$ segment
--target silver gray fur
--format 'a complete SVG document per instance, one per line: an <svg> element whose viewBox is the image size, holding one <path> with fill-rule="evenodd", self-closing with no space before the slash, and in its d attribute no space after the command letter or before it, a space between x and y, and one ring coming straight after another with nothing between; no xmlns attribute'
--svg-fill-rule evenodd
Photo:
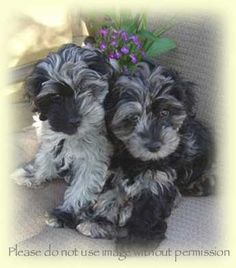
<svg viewBox="0 0 236 268"><path fill-rule="evenodd" d="M47 58L41 62L35 67L45 70L48 79L41 84L41 91L37 94L31 96L34 101L54 93L55 90L53 86L54 82L65 83L73 89L74 93L74 100L76 103L78 112L82 117L82 122L75 134L70 135L52 130L48 120L42 122L41 143L38 151L33 161L18 169L11 176L17 184L32 187L37 186L47 181L60 177L57 175L65 170L69 170L69 174L63 178L71 183L65 192L63 204L59 208L63 211L76 213L77 214L82 207L95 202L97 195L101 190L105 182L107 172L112 152L112 148L106 137L104 118L104 111L102 103L108 91L108 80L106 75L102 75L94 70L90 69L87 63L92 57L96 56L97 51L93 50L83 49L76 46L69 47L56 53L49 54ZM58 145L64 140L61 151L57 156Z"/></svg>

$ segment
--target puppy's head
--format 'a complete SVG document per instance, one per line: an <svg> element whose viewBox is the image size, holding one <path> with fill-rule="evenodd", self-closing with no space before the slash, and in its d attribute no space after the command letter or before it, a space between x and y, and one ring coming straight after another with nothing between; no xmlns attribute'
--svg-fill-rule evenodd
<svg viewBox="0 0 236 268"><path fill-rule="evenodd" d="M72 44L63 47L58 52L49 54L47 57L37 64L33 72L26 82L26 89L36 108L40 115L40 120L48 120L50 126L53 131L62 132L69 135L78 134L82 135L93 128L99 127L104 117L104 111L102 105L104 99L108 91L108 81L113 74L113 70L108 61L98 50L92 50L78 47Z"/></svg>
<svg viewBox="0 0 236 268"><path fill-rule="evenodd" d="M193 83L183 81L179 78L178 74L167 70L159 66L152 71L146 63L140 63L135 74L128 76L123 75L119 78L110 92L107 96L106 100L107 118L107 124L109 129L118 139L122 141L128 150L135 158L139 158L144 161L162 159L174 152L177 148L180 142L181 136L181 128L187 117L193 117L195 114L195 102L192 90Z"/></svg>

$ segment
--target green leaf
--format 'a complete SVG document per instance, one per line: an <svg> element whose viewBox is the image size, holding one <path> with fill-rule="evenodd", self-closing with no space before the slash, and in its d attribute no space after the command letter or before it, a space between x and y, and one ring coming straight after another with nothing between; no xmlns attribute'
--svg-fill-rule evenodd
<svg viewBox="0 0 236 268"><path fill-rule="evenodd" d="M124 15L121 16L121 24L120 29L127 31L130 34L135 34L138 28L139 28L140 20L140 16L139 14L135 16L135 17Z"/></svg>
<svg viewBox="0 0 236 268"><path fill-rule="evenodd" d="M159 38L155 40L146 52L146 53L148 57L153 57L159 55L160 55L169 51L170 50L175 48L176 47L176 43L172 40L168 38Z"/></svg>
<svg viewBox="0 0 236 268"><path fill-rule="evenodd" d="M134 21L136 28L134 33L137 34L140 30L144 29L145 25L145 15L143 14L138 14L134 17Z"/></svg>
<svg viewBox="0 0 236 268"><path fill-rule="evenodd" d="M141 16L140 14L140 22L139 27L137 31L137 32L142 30L146 30L147 26L147 15L146 14L142 14Z"/></svg>
<svg viewBox="0 0 236 268"><path fill-rule="evenodd" d="M156 36L151 32L147 30L142 30L137 33L138 37L140 37L142 39L147 39L152 41L156 40Z"/></svg>
<svg viewBox="0 0 236 268"><path fill-rule="evenodd" d="M133 22L134 23L130 23L128 24L123 26L122 29L128 32L129 34L134 33L135 33L136 28L136 24Z"/></svg>
<svg viewBox="0 0 236 268"><path fill-rule="evenodd" d="M131 25L133 21L132 18L131 12L127 10L128 11L122 12L120 14L120 29L124 29L126 30L129 25L130 27L130 23Z"/></svg>

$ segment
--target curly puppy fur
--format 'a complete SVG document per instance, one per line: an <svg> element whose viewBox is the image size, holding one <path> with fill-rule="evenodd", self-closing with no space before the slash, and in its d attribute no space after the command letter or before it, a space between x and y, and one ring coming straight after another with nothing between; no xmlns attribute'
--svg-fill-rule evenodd
<svg viewBox="0 0 236 268"><path fill-rule="evenodd" d="M88 49L79 47L73 44L69 44L64 46L54 53L50 53L47 57L38 63L26 83L27 92L40 116L43 121L41 143L38 151L33 161L18 169L12 176L18 184L31 187L56 178L64 178L69 184L64 197L64 203L52 213L60 219L73 213L79 214L80 209L90 204L95 202L97 194L101 191L105 182L107 170L109 165L112 148L107 139L105 127L103 101L108 91L109 86L108 82L111 78L113 74L113 69L109 63L108 59L96 49ZM50 220L49 224L58 226L58 222Z"/></svg>
<svg viewBox="0 0 236 268"><path fill-rule="evenodd" d="M98 238L116 238L119 244L135 244L139 245L154 241L158 244L165 236L166 226L166 218L170 215L176 196L179 191L186 194L207 195L212 191L212 182L206 175L210 166L212 154L212 138L207 128L195 118L196 110L195 99L193 89L195 84L182 80L177 73L158 66L152 70L148 64L144 62L139 64L135 72L131 75L121 75L111 89L105 100L106 120L109 137L114 147L114 153L111 163L111 173L95 205L86 212L87 220L77 225L77 230L86 235Z"/></svg>

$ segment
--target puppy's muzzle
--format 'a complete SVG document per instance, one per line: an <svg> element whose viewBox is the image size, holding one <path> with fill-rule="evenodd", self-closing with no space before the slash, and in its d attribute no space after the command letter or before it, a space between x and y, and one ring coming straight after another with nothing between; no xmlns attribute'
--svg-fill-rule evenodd
<svg viewBox="0 0 236 268"><path fill-rule="evenodd" d="M69 120L69 125L70 123L71 127L75 127L73 128L78 127L81 125L81 118L73 118Z"/></svg>
<svg viewBox="0 0 236 268"><path fill-rule="evenodd" d="M162 145L161 142L150 142L146 144L146 147L149 151L154 153L155 152L159 151Z"/></svg>

